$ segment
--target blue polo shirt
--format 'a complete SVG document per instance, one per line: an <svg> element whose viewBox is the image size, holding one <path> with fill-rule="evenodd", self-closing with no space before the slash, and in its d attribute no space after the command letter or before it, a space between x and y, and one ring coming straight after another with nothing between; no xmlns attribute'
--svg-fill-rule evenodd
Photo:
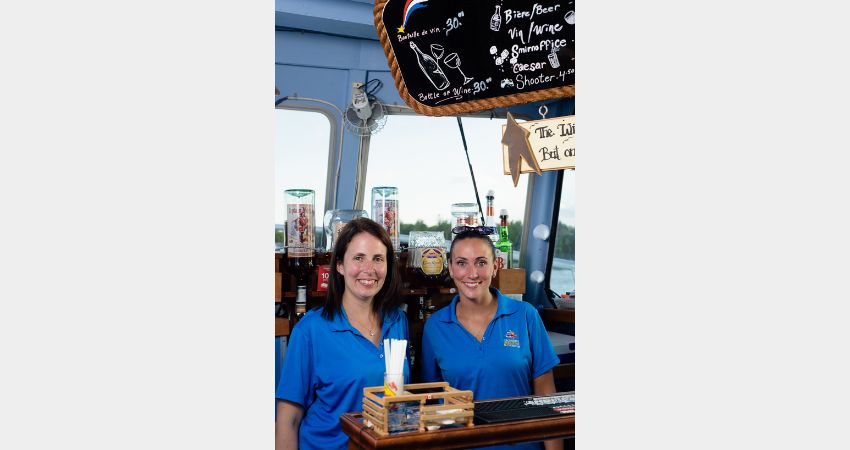
<svg viewBox="0 0 850 450"><path fill-rule="evenodd" d="M348 444L348 437L342 431L339 419L343 413L362 411L363 388L382 385L385 368L383 345L375 346L349 323L343 308L333 321L325 320L321 315L323 308L317 308L308 312L294 327L284 360L281 377L275 397L301 405L305 410L299 433L299 449L346 449ZM400 309L384 315L382 327L382 339L408 339L408 326L405 314ZM409 382L409 366L405 359L405 382Z"/></svg>
<svg viewBox="0 0 850 450"><path fill-rule="evenodd" d="M450 304L431 315L424 327L422 342L421 374L424 382L445 381L454 388L473 391L475 401L533 394L533 379L541 376L559 363L559 359L553 348L538 312L531 304L503 296L498 290L490 288L498 298L497 311L486 329L480 342L460 324L456 315L456 306L460 296L455 296ZM512 445L504 448L543 448L541 443Z"/></svg>

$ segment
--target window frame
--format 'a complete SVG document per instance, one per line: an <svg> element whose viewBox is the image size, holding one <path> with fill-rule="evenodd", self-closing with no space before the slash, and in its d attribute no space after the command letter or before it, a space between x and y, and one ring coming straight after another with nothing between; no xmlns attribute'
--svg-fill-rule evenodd
<svg viewBox="0 0 850 450"><path fill-rule="evenodd" d="M553 202L552 221L550 226L551 234L550 232L548 255L546 264L545 285L547 291L553 291L551 287L551 274L553 267L555 248L557 237L557 233L559 226L559 219L561 198L563 191L563 185L566 169L560 169L558 174L555 189ZM575 270L573 270L573 279L575 283ZM556 293L560 295L561 293Z"/></svg>
<svg viewBox="0 0 850 450"><path fill-rule="evenodd" d="M296 97L293 97L275 106L275 109L310 112L314 112L325 116L329 123L329 133L328 150L325 181L325 200L324 211L334 209L333 205L336 201L336 187L338 180L339 163L341 158L342 134L337 116L332 110L327 107L314 105L305 102L317 102L335 107L332 103L317 99L313 99Z"/></svg>

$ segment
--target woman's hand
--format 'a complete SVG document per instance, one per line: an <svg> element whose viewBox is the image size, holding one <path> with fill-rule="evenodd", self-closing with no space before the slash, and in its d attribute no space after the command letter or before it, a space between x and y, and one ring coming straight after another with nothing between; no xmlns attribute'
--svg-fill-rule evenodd
<svg viewBox="0 0 850 450"><path fill-rule="evenodd" d="M552 370L550 370L533 380L533 394L537 395L555 394L556 390ZM563 450L563 440L549 440L544 442L544 446L546 450Z"/></svg>

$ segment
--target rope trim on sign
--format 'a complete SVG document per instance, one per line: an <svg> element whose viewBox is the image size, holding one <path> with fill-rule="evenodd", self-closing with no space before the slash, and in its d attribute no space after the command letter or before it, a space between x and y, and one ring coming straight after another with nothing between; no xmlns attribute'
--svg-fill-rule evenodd
<svg viewBox="0 0 850 450"><path fill-rule="evenodd" d="M410 95L402 77L387 31L382 22L381 18L384 7L389 0L376 0L374 11L374 20L379 39L387 57L389 67L393 76L396 88L404 102L418 113L431 116L438 116L455 115L467 112L472 112L503 107L561 97L572 97L576 94L574 85L551 88L537 91L476 100L437 107L431 107L419 102Z"/></svg>

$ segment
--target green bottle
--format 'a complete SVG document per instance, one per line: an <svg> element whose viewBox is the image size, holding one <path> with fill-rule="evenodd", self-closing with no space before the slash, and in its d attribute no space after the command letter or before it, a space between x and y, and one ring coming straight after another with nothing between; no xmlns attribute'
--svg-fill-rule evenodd
<svg viewBox="0 0 850 450"><path fill-rule="evenodd" d="M508 215L506 209L500 209L500 215L499 238L495 244L496 252L496 262L497 268L504 269L512 268L512 244L509 238L508 223Z"/></svg>

